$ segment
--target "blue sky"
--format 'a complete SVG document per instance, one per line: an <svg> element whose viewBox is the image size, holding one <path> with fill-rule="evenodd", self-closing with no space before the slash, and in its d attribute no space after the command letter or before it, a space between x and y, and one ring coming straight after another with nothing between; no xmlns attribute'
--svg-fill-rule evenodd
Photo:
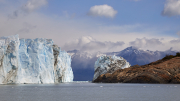
<svg viewBox="0 0 180 101"><path fill-rule="evenodd" d="M105 52L110 51L119 51L125 48L133 45L140 48L144 49L155 50L159 50L163 51L172 48L179 51L180 39L179 40L180 30L180 0L85 0L29 0L0 0L0 36L5 36L9 35L18 34L22 38L35 38L40 37L53 39L55 43L62 47L62 49L67 50L78 49L84 51L90 51L92 52L101 51Z"/></svg>
<svg viewBox="0 0 180 101"><path fill-rule="evenodd" d="M58 0L52 0L47 8L43 9L43 10L46 14L57 15L62 16L65 11L69 13L71 15L75 14L76 15L75 19L87 19L102 22L107 24L116 25L133 24L140 23L152 25L170 25L168 24L178 25L179 21L179 17L165 17L161 15L161 13L164 7L165 1L166 0L144 0L136 2L132 0L87 0L85 1L81 0L77 0L69 2L66 0L62 0L56 1ZM114 9L118 11L118 12L114 18L113 19L109 19L101 17L88 17L86 14L92 6L97 5L104 5L102 4L106 4L113 7Z"/></svg>

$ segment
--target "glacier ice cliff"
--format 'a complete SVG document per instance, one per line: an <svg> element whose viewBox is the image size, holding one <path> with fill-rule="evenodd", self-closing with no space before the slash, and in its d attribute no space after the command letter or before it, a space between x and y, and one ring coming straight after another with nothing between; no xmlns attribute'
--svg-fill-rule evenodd
<svg viewBox="0 0 180 101"><path fill-rule="evenodd" d="M70 63L71 65L71 58L70 54L69 56L67 52L63 51L60 50L58 46L54 45L53 47L54 51L54 58L55 56L54 62L55 60L54 64L55 76L55 80L56 84L58 82L72 82L73 80L73 73Z"/></svg>
<svg viewBox="0 0 180 101"><path fill-rule="evenodd" d="M71 66L71 56L68 55L67 52L63 51L56 45L54 45L53 40L49 39L40 38L34 39L19 39L19 35L13 35L15 36L1 37L0 40L0 84L17 83L53 83L68 82L72 82L73 80L73 72Z"/></svg>
<svg viewBox="0 0 180 101"><path fill-rule="evenodd" d="M93 81L97 79L100 75L108 73L112 73L119 69L129 68L131 66L129 62L127 62L124 58L113 55L114 56L110 56L102 55L104 56L100 56L95 63L94 70L94 74Z"/></svg>

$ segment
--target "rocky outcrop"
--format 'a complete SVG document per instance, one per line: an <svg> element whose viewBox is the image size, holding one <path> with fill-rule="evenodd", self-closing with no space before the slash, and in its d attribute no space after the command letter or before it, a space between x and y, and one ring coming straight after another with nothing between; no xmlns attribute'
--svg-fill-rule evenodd
<svg viewBox="0 0 180 101"><path fill-rule="evenodd" d="M164 60L159 60L155 62L153 62L149 64L141 66L137 65L129 67L131 68L120 69L116 71L112 74L108 73L100 75L97 79L93 81L93 82L114 83L180 83L180 57L175 57L175 58Z"/></svg>
<svg viewBox="0 0 180 101"><path fill-rule="evenodd" d="M108 56L104 55L100 57L99 57L95 63L94 70L95 70L94 72L94 76L93 80L98 79L96 78L103 74L110 73L114 73L116 70L121 69L127 68L130 67L129 61L128 63L124 58L115 56L116 55L112 56Z"/></svg>

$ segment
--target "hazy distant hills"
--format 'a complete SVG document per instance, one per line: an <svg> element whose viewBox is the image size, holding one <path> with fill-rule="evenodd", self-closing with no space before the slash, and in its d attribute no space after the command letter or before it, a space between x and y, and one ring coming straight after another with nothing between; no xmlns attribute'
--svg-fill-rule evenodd
<svg viewBox="0 0 180 101"><path fill-rule="evenodd" d="M94 71L94 64L98 57L102 55L113 55L120 56L127 60L131 65L136 65L136 64L140 65L144 65L154 61L158 60L162 58L166 55L174 55L177 53L174 51L169 50L165 51L156 51L142 50L135 47L129 47L119 52L112 52L104 53L98 52L94 54L93 54L86 52L82 52L78 50L76 50L68 51L72 58L72 64L71 64L74 74L74 81L91 81L93 79Z"/></svg>

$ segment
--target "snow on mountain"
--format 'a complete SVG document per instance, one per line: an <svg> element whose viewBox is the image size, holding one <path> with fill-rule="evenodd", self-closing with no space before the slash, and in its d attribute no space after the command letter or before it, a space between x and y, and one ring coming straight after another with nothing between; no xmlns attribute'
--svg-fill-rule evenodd
<svg viewBox="0 0 180 101"><path fill-rule="evenodd" d="M86 52L82 52L78 50L73 50L71 51L67 51L69 55L73 58L76 56L81 57L79 58L83 58L90 59L94 57L94 54L93 54Z"/></svg>
<svg viewBox="0 0 180 101"><path fill-rule="evenodd" d="M125 59L129 62L130 62L131 65L136 65L136 64L140 65L144 65L157 60L161 59L166 56L165 55L169 54L174 55L177 53L175 51L171 51L171 49L166 51L154 51L144 50L134 47L129 47L121 51L117 54L115 55L123 57Z"/></svg>
<svg viewBox="0 0 180 101"><path fill-rule="evenodd" d="M71 58L65 51L61 51L60 48L55 45L53 45L53 40L49 39L38 38L36 39L20 39L19 41L19 37L20 36L16 35L15 36L11 36L5 37L0 38L0 84L17 83L53 83L68 82L72 82L73 80L73 73L71 67Z"/></svg>
<svg viewBox="0 0 180 101"><path fill-rule="evenodd" d="M149 63L160 59L164 57L168 54L169 55L175 55L176 53L175 51L171 51L171 49L166 51L154 51L144 50L134 47L129 47L119 52L113 52L103 53L99 52L92 54L91 54L87 52L82 52L78 50L68 51L69 52L67 53L72 55L72 68L75 76L74 80L77 81L84 81L91 80L93 79L94 71L94 64L98 57L105 55L109 56L113 56L114 55L123 57L126 60L132 65L136 65L136 64L140 65L144 65Z"/></svg>

